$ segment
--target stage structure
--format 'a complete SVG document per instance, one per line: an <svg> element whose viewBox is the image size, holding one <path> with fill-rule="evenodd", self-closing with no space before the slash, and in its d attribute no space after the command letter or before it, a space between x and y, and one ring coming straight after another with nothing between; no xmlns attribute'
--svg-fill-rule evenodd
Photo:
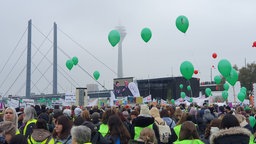
<svg viewBox="0 0 256 144"><path fill-rule="evenodd" d="M145 79L136 81L138 86L139 91L141 96L144 97L151 95L152 97L152 99L156 99L161 100L161 99L166 100L177 99L181 97L180 94L181 92L185 92L188 97L198 97L199 95L200 79L196 78L192 78L189 80L187 80L183 77L165 77L165 78ZM190 92L187 88L190 84L191 89ZM182 90L179 86L180 86L181 83L183 86Z"/></svg>

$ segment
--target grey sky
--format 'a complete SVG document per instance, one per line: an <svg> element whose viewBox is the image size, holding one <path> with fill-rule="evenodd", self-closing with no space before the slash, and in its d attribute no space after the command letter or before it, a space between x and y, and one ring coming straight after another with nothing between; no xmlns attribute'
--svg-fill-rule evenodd
<svg viewBox="0 0 256 144"><path fill-rule="evenodd" d="M245 1L239 0L199 0L195 1L187 0L131 0L127 1L119 0L95 0L91 1L87 0L25 0L21 1L9 0L1 2L0 7L1 11L0 16L1 20L0 35L1 41L0 45L1 49L1 66L3 66L11 52L26 29L28 20L32 18L33 29L32 27L33 35L32 40L35 46L39 46L45 38L34 28L37 28L46 35L50 32L53 26L53 22L56 22L59 28L70 36L77 42L114 70L117 71L117 47L112 47L107 40L108 33L120 24L126 27L127 35L123 43L123 55L124 75L129 77L131 76L137 79L154 78L170 76L181 76L179 69L181 63L188 59L200 73L193 77L198 77L203 81L210 81L210 71L212 64L217 67L218 61L224 58L229 60L233 65L235 64L240 68L245 65L245 58L248 64L254 62L256 49L252 48L252 44L256 39L256 0L250 0ZM62 33L58 31L58 46L72 57L76 55L79 59L79 64L90 73L96 70L100 72L99 82L105 85L108 89L112 88L113 79L117 76L90 56ZM21 88L25 83L25 70L15 84L11 86L15 79L22 70L26 63L26 51L19 61L19 63L4 84L0 88L0 93L3 94L11 87L8 93L9 94L25 95L25 87ZM69 72L65 67L65 63L68 58L58 50L58 64L67 71L78 84L82 87L89 83L97 83L79 68L75 67ZM26 33L9 63L1 74L0 85L26 46ZM175 20L180 15L185 15L189 19L190 25L186 34L181 33L175 26ZM32 90L32 92L41 93L39 92L52 93L52 88L51 84L47 89L48 82L43 77L38 83ZM71 91L75 89L62 75L58 74L58 80L62 88L58 87L59 92ZM145 27L151 28L152 34L152 38L148 43L144 43L140 36L140 31ZM45 54L53 44L47 40L41 47L40 51ZM43 73L50 64L46 59L38 67ZM36 70L32 76L32 86L42 75ZM38 64L43 56L38 52L33 59L33 63ZM52 81L52 68L45 74L48 80ZM218 55L217 59L213 59L211 56L215 51ZM46 56L52 61L52 50ZM213 76L220 74L216 68L213 72ZM32 54L36 53L36 48L33 47ZM52 40L52 31L49 37ZM36 68L32 65L32 70Z"/></svg>

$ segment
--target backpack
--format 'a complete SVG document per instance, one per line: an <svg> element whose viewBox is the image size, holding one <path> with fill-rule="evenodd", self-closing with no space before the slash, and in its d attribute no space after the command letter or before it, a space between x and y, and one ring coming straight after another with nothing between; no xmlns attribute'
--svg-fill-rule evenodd
<svg viewBox="0 0 256 144"><path fill-rule="evenodd" d="M91 139L92 144L111 144L111 140L108 139L102 136L101 133L100 134L97 130L95 134L93 134L93 137Z"/></svg>
<svg viewBox="0 0 256 144"><path fill-rule="evenodd" d="M164 120L164 122L159 124L156 120L155 123L158 128L160 139L159 137L160 141L160 142L164 143L168 143L169 141L169 137L170 139L171 132L170 128Z"/></svg>

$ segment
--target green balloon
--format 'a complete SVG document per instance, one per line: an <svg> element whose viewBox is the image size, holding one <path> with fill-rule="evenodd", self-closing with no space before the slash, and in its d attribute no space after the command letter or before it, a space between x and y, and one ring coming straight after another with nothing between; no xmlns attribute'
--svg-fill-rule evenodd
<svg viewBox="0 0 256 144"><path fill-rule="evenodd" d="M174 104L175 104L175 100L173 99L171 99L171 103Z"/></svg>
<svg viewBox="0 0 256 144"><path fill-rule="evenodd" d="M193 98L191 97L189 101L192 102L193 102Z"/></svg>
<svg viewBox="0 0 256 144"><path fill-rule="evenodd" d="M74 65L77 65L78 63L78 59L75 55L72 59Z"/></svg>
<svg viewBox="0 0 256 144"><path fill-rule="evenodd" d="M239 92L238 95L238 99L242 102L243 102L245 98L245 94L243 92Z"/></svg>
<svg viewBox="0 0 256 144"><path fill-rule="evenodd" d="M241 87L240 91L244 93L245 95L247 91L247 89L245 87Z"/></svg>
<svg viewBox="0 0 256 144"><path fill-rule="evenodd" d="M191 91L191 86L187 86L187 90L190 91Z"/></svg>
<svg viewBox="0 0 256 144"><path fill-rule="evenodd" d="M224 100L227 100L228 96L228 92L226 90L222 92L222 96Z"/></svg>
<svg viewBox="0 0 256 144"><path fill-rule="evenodd" d="M232 68L232 69L229 76L227 77L226 78L226 79L233 87L235 85L238 79L238 74L236 70Z"/></svg>
<svg viewBox="0 0 256 144"><path fill-rule="evenodd" d="M221 76L217 75L214 77L214 80L216 84L220 84L221 82Z"/></svg>
<svg viewBox="0 0 256 144"><path fill-rule="evenodd" d="M182 99L183 97L183 100L186 96L185 92L181 92L180 95Z"/></svg>
<svg viewBox="0 0 256 144"><path fill-rule="evenodd" d="M108 38L108 39L110 43L113 47L115 46L119 43L120 39L120 35L119 31L115 30L113 30L109 33Z"/></svg>
<svg viewBox="0 0 256 144"><path fill-rule="evenodd" d="M226 82L223 86L224 90L228 91L229 87L229 84L227 83Z"/></svg>
<svg viewBox="0 0 256 144"><path fill-rule="evenodd" d="M179 30L184 33L186 33L187 30L189 26L189 22L186 16L180 15L182 16L179 16L176 20L176 26L178 29Z"/></svg>
<svg viewBox="0 0 256 144"><path fill-rule="evenodd" d="M93 75L96 80L98 80L100 76L100 73L98 71L94 71Z"/></svg>
<svg viewBox="0 0 256 144"><path fill-rule="evenodd" d="M219 61L218 65L218 69L219 71L225 78L229 76L232 69L231 63L227 60L225 59L223 59Z"/></svg>
<svg viewBox="0 0 256 144"><path fill-rule="evenodd" d="M183 89L183 84L181 84L179 85L180 89Z"/></svg>
<svg viewBox="0 0 256 144"><path fill-rule="evenodd" d="M255 117L254 116L250 116L249 118L249 122L251 127L254 127L256 122L255 119Z"/></svg>
<svg viewBox="0 0 256 144"><path fill-rule="evenodd" d="M146 43L151 39L152 35L152 33L150 29L148 28L143 28L141 32L141 37Z"/></svg>
<svg viewBox="0 0 256 144"><path fill-rule="evenodd" d="M194 72L194 67L192 63L188 61L184 61L180 66L180 71L184 78L188 80L191 79Z"/></svg>
<svg viewBox="0 0 256 144"><path fill-rule="evenodd" d="M66 66L70 71L72 69L73 65L73 61L71 60L67 60L66 62Z"/></svg>
<svg viewBox="0 0 256 144"><path fill-rule="evenodd" d="M212 95L211 90L210 88L206 88L205 91L206 96L211 96Z"/></svg>

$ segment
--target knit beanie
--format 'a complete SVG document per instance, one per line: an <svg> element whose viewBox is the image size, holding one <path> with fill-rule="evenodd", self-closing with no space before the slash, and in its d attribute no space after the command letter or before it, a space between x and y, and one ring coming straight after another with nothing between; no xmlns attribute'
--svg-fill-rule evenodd
<svg viewBox="0 0 256 144"><path fill-rule="evenodd" d="M149 107L146 105L141 105L140 111L140 115L138 116L143 116L150 117Z"/></svg>

